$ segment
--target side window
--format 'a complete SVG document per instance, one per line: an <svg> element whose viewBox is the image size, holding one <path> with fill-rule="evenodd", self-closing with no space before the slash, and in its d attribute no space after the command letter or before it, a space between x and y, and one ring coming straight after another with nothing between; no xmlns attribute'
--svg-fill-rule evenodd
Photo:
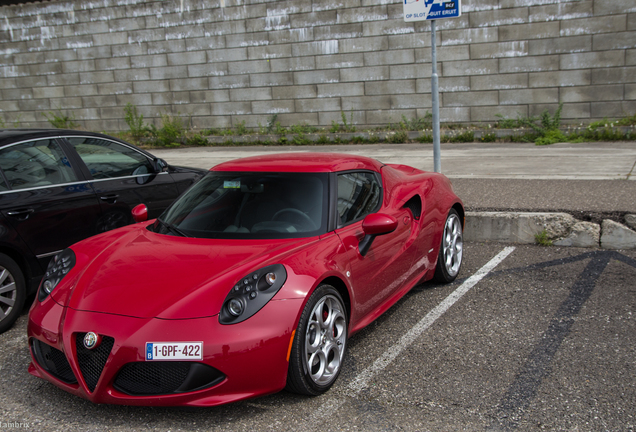
<svg viewBox="0 0 636 432"><path fill-rule="evenodd" d="M11 189L21 189L74 182L77 178L61 148L54 140L47 139L23 143L8 147L0 150L0 166Z"/></svg>
<svg viewBox="0 0 636 432"><path fill-rule="evenodd" d="M350 172L338 174L338 213L340 225L345 225L353 221L358 220L377 210L381 200L381 188L376 176L369 172Z"/></svg>
<svg viewBox="0 0 636 432"><path fill-rule="evenodd" d="M147 157L133 149L115 142L96 138L84 137L70 137L66 139L71 143L90 171L94 179L104 179L136 175L149 174L153 172L152 166Z"/></svg>

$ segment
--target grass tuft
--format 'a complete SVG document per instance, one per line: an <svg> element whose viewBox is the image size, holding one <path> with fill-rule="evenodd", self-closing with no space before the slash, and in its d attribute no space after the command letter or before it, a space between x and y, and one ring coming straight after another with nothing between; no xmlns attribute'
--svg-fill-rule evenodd
<svg viewBox="0 0 636 432"><path fill-rule="evenodd" d="M535 234L535 240L536 244L546 247L554 245L553 244L552 240L548 237L548 234L546 229L543 230L543 231L537 234Z"/></svg>

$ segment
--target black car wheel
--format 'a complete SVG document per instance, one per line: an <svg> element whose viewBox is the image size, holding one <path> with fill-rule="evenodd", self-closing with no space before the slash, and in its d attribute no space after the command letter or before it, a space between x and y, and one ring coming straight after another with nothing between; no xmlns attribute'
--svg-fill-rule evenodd
<svg viewBox="0 0 636 432"><path fill-rule="evenodd" d="M17 319L23 308L26 296L26 287L23 275L18 265L11 258L4 254L0 254L0 333L8 330Z"/></svg>
<svg viewBox="0 0 636 432"><path fill-rule="evenodd" d="M460 217L455 209L451 209L446 220L444 228L434 277L437 282L448 283L453 281L457 276L461 267L463 252L463 240L462 223Z"/></svg>
<svg viewBox="0 0 636 432"><path fill-rule="evenodd" d="M290 356L286 389L295 393L310 395L318 395L327 391L336 380L340 372L346 348L348 328L347 313L342 299L339 293L330 285L320 285L309 299L301 316L294 339Z"/></svg>

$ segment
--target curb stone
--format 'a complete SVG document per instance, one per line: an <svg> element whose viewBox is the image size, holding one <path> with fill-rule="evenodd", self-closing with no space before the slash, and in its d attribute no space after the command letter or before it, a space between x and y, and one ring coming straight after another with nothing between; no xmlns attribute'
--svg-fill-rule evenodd
<svg viewBox="0 0 636 432"><path fill-rule="evenodd" d="M526 212L467 212L464 239L474 241L492 241L527 244L534 244L536 235L546 230L549 239L565 237L576 222L573 216L566 213Z"/></svg>
<svg viewBox="0 0 636 432"><path fill-rule="evenodd" d="M595 247L600 244L601 232L601 228L599 224L588 222L576 222L567 237L555 241L552 243L556 246L590 247Z"/></svg>
<svg viewBox="0 0 636 432"><path fill-rule="evenodd" d="M590 222L578 221L572 216L566 213L532 212L466 212L466 220L464 232L464 239L468 241L490 241L525 244L536 244L535 236L545 231L548 239L552 240L554 245L558 246L587 247L601 247L605 249L636 249L636 232L625 225L609 220L604 220L601 225Z"/></svg>
<svg viewBox="0 0 636 432"><path fill-rule="evenodd" d="M630 229L626 226L611 220L604 220L601 225L602 229L602 235L600 243L602 248L607 249L636 249L636 232Z"/></svg>

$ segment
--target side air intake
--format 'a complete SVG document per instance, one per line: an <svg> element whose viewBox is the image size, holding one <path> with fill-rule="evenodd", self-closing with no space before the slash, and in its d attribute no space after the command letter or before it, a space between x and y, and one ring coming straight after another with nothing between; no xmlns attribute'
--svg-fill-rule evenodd
<svg viewBox="0 0 636 432"><path fill-rule="evenodd" d="M415 195L409 199L404 205L403 208L407 208L408 209L412 212L414 219L419 220L421 216L422 208L422 203L421 199L419 195Z"/></svg>

